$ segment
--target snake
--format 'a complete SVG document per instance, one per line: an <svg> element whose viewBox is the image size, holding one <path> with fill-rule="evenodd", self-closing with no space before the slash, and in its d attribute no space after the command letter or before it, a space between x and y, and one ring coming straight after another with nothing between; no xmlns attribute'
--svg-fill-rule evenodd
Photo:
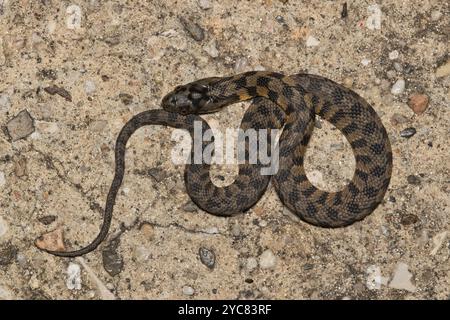
<svg viewBox="0 0 450 320"><path fill-rule="evenodd" d="M107 196L102 226L96 238L89 244L81 249L73 251L60 251L44 250L56 256L71 257L83 255L96 249L107 236L111 223L114 204L125 173L125 154L127 141L137 129L149 125L161 125L187 130L194 139L195 123L200 123L202 132L211 128L200 115L216 112L232 104L243 101L253 100L242 119L240 129L280 129L282 133L277 142L278 159L278 171L270 175L262 175L260 170L266 165L259 161L249 163L249 143L245 144L246 161L239 164L239 173L230 185L219 187L211 180L209 163L185 163L184 178L187 193L195 204L204 211L217 216L230 216L245 212L255 205L262 196L271 181L281 202L303 221L318 227L331 228L345 227L365 218L381 203L388 188L392 172L392 153L389 138L380 118L370 104L354 91L322 76L303 73L292 75L268 71L250 71L230 76L204 78L176 87L162 99L161 108L146 110L132 117L122 128L117 138L115 148L115 173ZM309 181L304 168L305 153L315 126L316 116L330 123L340 131L351 145L355 160L355 169L352 179L339 191L331 192L320 190ZM191 148L191 156L207 147L207 143L203 141L200 145L201 149Z"/></svg>

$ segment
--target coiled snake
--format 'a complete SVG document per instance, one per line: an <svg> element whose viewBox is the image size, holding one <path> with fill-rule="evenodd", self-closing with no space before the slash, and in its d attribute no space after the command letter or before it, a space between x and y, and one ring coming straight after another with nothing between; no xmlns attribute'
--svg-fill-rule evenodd
<svg viewBox="0 0 450 320"><path fill-rule="evenodd" d="M284 128L279 142L279 170L273 177L260 174L261 163L251 164L247 162L239 166L239 174L231 185L218 188L210 179L208 164L186 164L185 169L185 182L187 191L192 200L202 209L215 215L226 216L246 211L258 201L264 192L271 178L276 191L282 203L303 220L314 225L324 227L343 227L362 219L372 212L382 200L389 184L392 170L392 153L387 133L380 119L372 107L356 93L328 79L316 75L300 74L289 76L272 72L248 72L228 77L203 79L178 87L163 98L162 109L145 111L135 116L123 127L116 141L115 156L115 175L107 197L103 223L100 232L94 241L80 250L68 252L58 251L46 251L57 256L73 257L85 254L93 250L106 238L111 222L114 203L123 178L125 167L124 161L126 144L131 135L139 128L146 125L164 125L188 130L193 137L194 121L200 121L204 131L210 127L197 115L214 112L230 104L255 98L252 104L245 114L240 128ZM303 165L305 151L314 127L315 115L327 120L341 131L352 146L356 162L356 167L352 181L339 192L326 192L318 189L308 181Z"/></svg>

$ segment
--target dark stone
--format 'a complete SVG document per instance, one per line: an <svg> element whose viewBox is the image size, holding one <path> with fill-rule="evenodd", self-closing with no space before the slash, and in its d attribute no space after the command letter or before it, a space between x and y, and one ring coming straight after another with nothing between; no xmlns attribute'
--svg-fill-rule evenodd
<svg viewBox="0 0 450 320"><path fill-rule="evenodd" d="M1 247L0 248L0 266L6 266L13 263L18 252L18 248L10 244Z"/></svg>
<svg viewBox="0 0 450 320"><path fill-rule="evenodd" d="M414 224L419 221L418 217L416 215L412 214L406 214L401 217L401 219L400 223L403 225L409 225Z"/></svg>
<svg viewBox="0 0 450 320"><path fill-rule="evenodd" d="M189 200L182 206L182 210L186 212L196 212L198 209L197 205L194 202L190 200Z"/></svg>
<svg viewBox="0 0 450 320"><path fill-rule="evenodd" d="M51 95L53 95L57 94L62 97L68 101L72 101L72 99L71 94L65 89L54 85L52 86L51 86L44 88L44 91Z"/></svg>
<svg viewBox="0 0 450 320"><path fill-rule="evenodd" d="M419 185L421 182L420 178L414 175L409 175L407 178L407 182L410 184L415 185Z"/></svg>
<svg viewBox="0 0 450 320"><path fill-rule="evenodd" d="M49 215L47 216L46 216L38 218L38 221L45 225L49 225L55 221L57 217L53 215Z"/></svg>
<svg viewBox="0 0 450 320"><path fill-rule="evenodd" d="M125 93L120 93L119 96L119 98L124 105L128 105L132 103L133 101L133 96L129 94Z"/></svg>
<svg viewBox="0 0 450 320"><path fill-rule="evenodd" d="M102 252L102 257L104 269L112 276L119 274L123 269L124 264L122 257L118 254L117 249L121 239L117 238L110 242L106 248Z"/></svg>
<svg viewBox="0 0 450 320"><path fill-rule="evenodd" d="M405 129L400 132L400 136L404 138L410 138L415 135L417 131L416 130L416 129L412 127L409 127Z"/></svg>

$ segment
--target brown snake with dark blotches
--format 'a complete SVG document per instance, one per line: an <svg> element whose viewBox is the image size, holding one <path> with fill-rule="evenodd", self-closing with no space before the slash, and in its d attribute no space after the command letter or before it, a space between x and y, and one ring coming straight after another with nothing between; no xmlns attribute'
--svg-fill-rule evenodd
<svg viewBox="0 0 450 320"><path fill-rule="evenodd" d="M210 127L197 114L211 113L236 102L256 98L245 114L241 124L242 129L284 128L279 143L279 170L273 177L273 184L280 199L288 208L303 220L314 225L324 227L343 227L362 219L372 212L382 200L388 187L392 171L392 153L387 133L380 119L372 107L356 93L328 79L316 75L302 74L288 76L272 72L249 72L229 77L202 79L176 88L162 99L163 110L149 110L136 115L123 127L116 141L115 156L116 162L115 175L107 197L103 225L95 240L80 250L68 252L46 250L51 254L68 257L83 255L95 249L107 236L111 222L114 203L123 178L125 167L124 161L126 144L131 135L139 128L146 125L164 125L188 130L193 135L193 121L201 121L204 131ZM214 186L209 174L210 166L206 164L187 164L185 168L185 182L187 191L192 200L202 209L215 215L226 216L246 211L258 201L266 189L271 177L259 174L263 164L247 164L239 164L239 174L231 185L220 187ZM351 181L339 192L326 192L318 189L307 180L303 164L305 152L314 127L316 114L342 131L352 147L356 162L355 172Z"/></svg>

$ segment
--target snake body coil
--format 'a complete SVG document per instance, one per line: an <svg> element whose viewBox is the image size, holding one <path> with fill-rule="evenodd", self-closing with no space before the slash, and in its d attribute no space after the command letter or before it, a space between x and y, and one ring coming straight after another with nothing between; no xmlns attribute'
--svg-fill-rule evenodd
<svg viewBox="0 0 450 320"><path fill-rule="evenodd" d="M210 165L204 164L187 164L185 168L185 181L188 194L200 208L215 215L226 216L246 211L258 201L264 192L271 178L276 191L282 203L303 220L314 225L324 227L343 227L362 219L372 212L382 200L389 184L392 171L392 153L387 133L379 117L370 105L356 93L328 79L316 75L300 74L289 76L271 72L248 72L229 77L202 79L176 88L163 99L162 106L165 110L149 110L136 115L124 126L117 139L115 153L116 165L114 178L107 198L103 224L97 238L87 246L77 251L46 251L55 255L69 257L83 255L95 249L106 237L110 226L115 199L123 178L125 167L124 160L126 143L135 130L146 125L164 125L188 130L193 137L195 121L200 121L204 131L210 127L197 114L209 113L239 101L254 99L252 104L245 114L241 124L242 129L284 128L279 143L279 170L273 177L260 175L261 163L251 164L247 162L239 166L239 174L231 185L224 187L215 186L209 176ZM350 183L338 192L326 192L318 189L307 180L303 164L305 152L313 130L316 114L331 123L341 131L352 146L356 162L355 173Z"/></svg>

